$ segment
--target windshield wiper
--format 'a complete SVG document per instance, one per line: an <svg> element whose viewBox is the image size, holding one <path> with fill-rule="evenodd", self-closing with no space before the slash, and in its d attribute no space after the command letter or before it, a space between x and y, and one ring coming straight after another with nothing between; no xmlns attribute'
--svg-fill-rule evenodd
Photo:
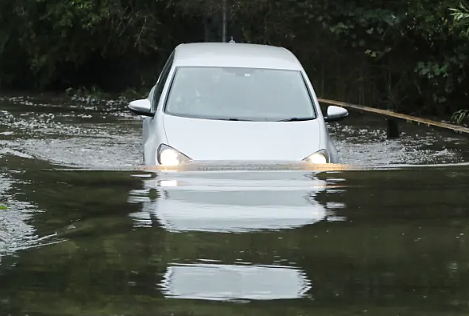
<svg viewBox="0 0 469 316"><path fill-rule="evenodd" d="M230 118L216 118L216 120L220 120L233 121L252 121L248 119Z"/></svg>
<svg viewBox="0 0 469 316"><path fill-rule="evenodd" d="M310 117L294 117L292 118L284 119L277 121L280 122L287 122L300 121L304 121L311 120L314 118Z"/></svg>

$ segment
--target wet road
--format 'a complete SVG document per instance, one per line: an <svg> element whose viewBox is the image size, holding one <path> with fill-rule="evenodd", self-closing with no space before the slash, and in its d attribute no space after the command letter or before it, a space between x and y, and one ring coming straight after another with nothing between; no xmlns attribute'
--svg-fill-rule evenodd
<svg viewBox="0 0 469 316"><path fill-rule="evenodd" d="M386 141L382 119L356 115L330 128L344 163L366 166L406 164L421 165L391 169L323 172L297 171L203 172L169 173L118 169L136 167L141 163L139 120L129 115L118 103L111 103L103 110L96 104L82 105L71 101L64 107L64 100L2 100L0 106L0 203L8 208L0 211L0 315L313 315L466 315L469 310L469 203L469 166L424 166L469 161L468 138L411 125L402 125L405 136L400 140ZM89 169L116 169L103 171Z"/></svg>

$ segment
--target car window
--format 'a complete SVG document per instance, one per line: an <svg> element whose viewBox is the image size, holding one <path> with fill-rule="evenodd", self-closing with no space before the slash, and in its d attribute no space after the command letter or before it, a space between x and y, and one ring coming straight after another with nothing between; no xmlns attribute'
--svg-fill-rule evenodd
<svg viewBox="0 0 469 316"><path fill-rule="evenodd" d="M174 57L174 52L173 52L168 59L164 67L163 68L161 73L155 86L152 105L152 112L156 111L159 101L161 97L162 91L164 87L170 72L172 64Z"/></svg>
<svg viewBox="0 0 469 316"><path fill-rule="evenodd" d="M165 107L165 112L172 115L187 117L213 119L234 119L256 121L274 121L285 120L293 118L310 119L316 118L316 114L312 100L301 72L286 70L222 67L179 67L176 72Z"/></svg>

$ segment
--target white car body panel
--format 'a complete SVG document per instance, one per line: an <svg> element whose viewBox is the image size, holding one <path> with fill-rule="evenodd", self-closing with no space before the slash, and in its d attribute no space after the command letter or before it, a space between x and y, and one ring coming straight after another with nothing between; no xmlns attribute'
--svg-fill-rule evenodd
<svg viewBox="0 0 469 316"><path fill-rule="evenodd" d="M167 140L171 146L194 160L271 160L294 161L304 159L321 147L321 130L318 120L295 122L247 122L214 120L186 118L164 115L164 127L167 136Z"/></svg>

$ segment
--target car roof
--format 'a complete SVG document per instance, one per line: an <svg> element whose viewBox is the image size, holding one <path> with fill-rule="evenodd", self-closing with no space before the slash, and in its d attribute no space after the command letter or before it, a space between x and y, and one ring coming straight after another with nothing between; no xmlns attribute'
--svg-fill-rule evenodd
<svg viewBox="0 0 469 316"><path fill-rule="evenodd" d="M302 66L294 54L285 48L281 47L266 45L243 43L204 42L203 42L201 43L189 43L179 44L175 49L174 59L173 63L175 67L182 66L205 66L238 67L268 68L271 69L297 70L303 70Z"/></svg>

